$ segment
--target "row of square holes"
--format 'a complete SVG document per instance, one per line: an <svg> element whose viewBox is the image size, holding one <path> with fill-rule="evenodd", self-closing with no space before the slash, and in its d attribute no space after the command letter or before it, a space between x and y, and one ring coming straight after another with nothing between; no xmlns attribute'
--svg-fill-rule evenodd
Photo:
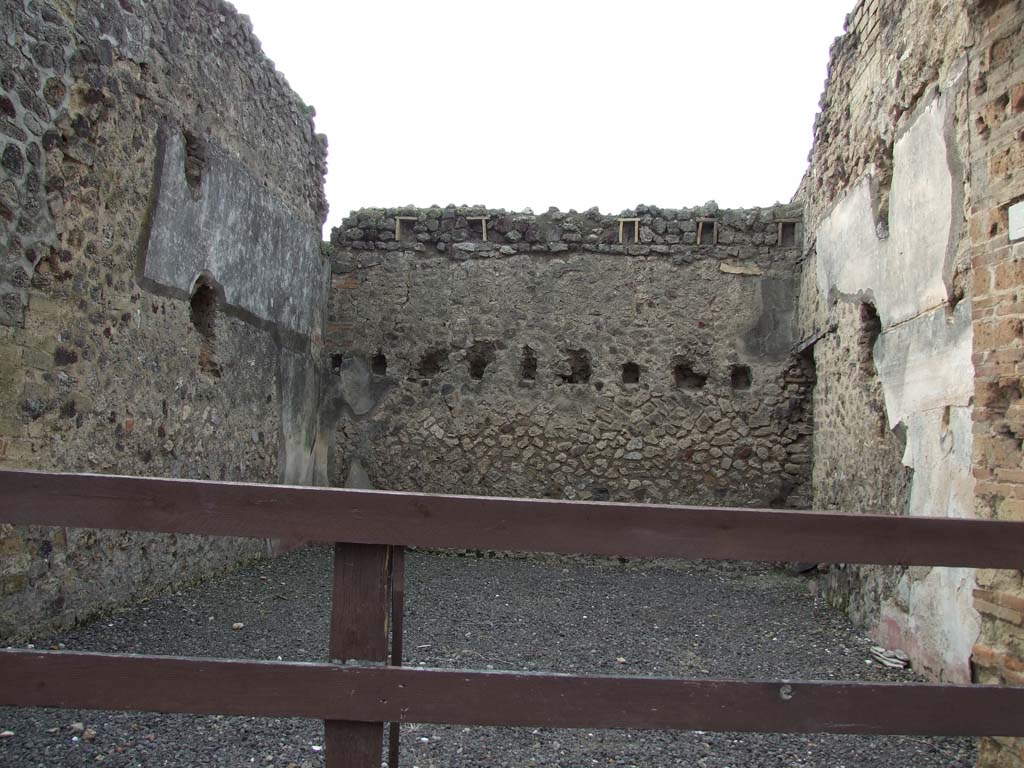
<svg viewBox="0 0 1024 768"><path fill-rule="evenodd" d="M561 376L563 383L574 384L588 383L591 376L591 363L589 354L585 349L569 350L569 358L570 374ZM700 390L705 386L708 375L694 371L687 363L676 362L672 370L674 384L678 389ZM752 376L750 367L745 365L733 365L730 369L730 382L733 389L741 390L750 389L752 385ZM520 376L525 380L535 380L537 363L536 355L529 346L523 348L523 359ZM640 366L634 362L627 362L622 365L622 383L627 385L638 384L640 380Z"/></svg>
<svg viewBox="0 0 1024 768"><path fill-rule="evenodd" d="M569 350L570 373L560 375L564 384L582 384L589 383L591 376L591 363L589 353L585 350ZM689 365L680 362L675 364L672 371L675 386L682 389L697 390L704 388L708 377L693 370ZM531 347L525 346L522 351L520 378L525 381L535 381L537 372L537 355ZM751 369L744 365L733 365L730 370L730 381L732 389L741 390L750 389L752 385ZM622 383L627 385L638 384L640 380L640 366L634 362L628 362L622 365ZM383 352L379 351L371 357L371 371L377 375L387 375L387 360ZM471 367L471 376L475 379L482 379L484 370L490 361ZM435 365L431 365L430 368L435 375L440 369ZM340 355L338 355L335 365L340 366Z"/></svg>
<svg viewBox="0 0 1024 768"><path fill-rule="evenodd" d="M719 225L716 219L704 218L697 220L697 236L696 241L698 245L718 245ZM619 218L618 223L618 244L634 244L640 241L639 232L640 218ZM781 247L795 247L797 243L797 220L779 220L777 242ZM399 241L407 241L412 239L412 227L402 227L403 222L414 223L418 221L418 217L404 217L400 216L395 218L395 239ZM482 242L487 242L487 225L488 217L481 216L477 217L466 217L467 222L479 222L480 227L477 232ZM632 223L631 228L625 226Z"/></svg>
<svg viewBox="0 0 1024 768"><path fill-rule="evenodd" d="M672 368L673 381L676 389L699 390L705 386L708 375L696 372L686 363L678 363ZM563 383L572 384L588 383L591 375L588 359L582 366L574 355L570 360L570 375L561 375ZM730 383L733 390L749 390L752 385L752 376L750 366L734 365L730 369ZM640 367L635 361L622 364L621 380L624 385L635 385L640 383ZM535 380L536 360L532 360L532 371L527 375L524 356L524 366L522 378L526 380ZM598 382L597 386L599 390L603 385Z"/></svg>

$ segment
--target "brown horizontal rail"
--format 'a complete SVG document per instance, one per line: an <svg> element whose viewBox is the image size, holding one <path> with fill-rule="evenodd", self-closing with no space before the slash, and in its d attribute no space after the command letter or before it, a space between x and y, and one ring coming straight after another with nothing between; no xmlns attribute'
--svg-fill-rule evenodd
<svg viewBox="0 0 1024 768"><path fill-rule="evenodd" d="M945 735L1024 735L1024 688L927 684L705 680L466 671L389 667L347 667L329 664L202 659L65 652L0 650L0 705L326 719L369 722L378 721L569 728L620 728L798 733Z"/></svg>
<svg viewBox="0 0 1024 768"><path fill-rule="evenodd" d="M27 524L320 541L628 556L955 566L1016 569L1024 567L1024 522L745 509L517 499L284 486L2 470L0 474L0 523Z"/></svg>
<svg viewBox="0 0 1024 768"><path fill-rule="evenodd" d="M0 522L268 538L293 537L311 540L453 548L483 548L592 554L766 560L792 560L1017 568L1024 564L1024 523L925 517L905 517L733 508L717 508L459 496L77 474L0 471L0 491L4 500Z"/></svg>

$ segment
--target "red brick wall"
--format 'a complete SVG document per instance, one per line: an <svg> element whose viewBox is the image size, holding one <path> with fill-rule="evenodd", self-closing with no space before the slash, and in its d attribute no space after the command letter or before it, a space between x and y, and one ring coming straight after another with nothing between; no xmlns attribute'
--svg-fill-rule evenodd
<svg viewBox="0 0 1024 768"><path fill-rule="evenodd" d="M1024 2L979 2L973 11L976 35L970 62L971 175L970 234L973 280L975 395L974 422L974 471L976 478L976 512L982 518L1024 521L1024 385L1024 240L1009 242L1007 207L1024 197ZM984 571L979 571L974 605L983 617L982 633L972 655L976 681L1024 685L1024 584L1021 571ZM979 766L1024 766L1024 738L983 739L979 760Z"/></svg>

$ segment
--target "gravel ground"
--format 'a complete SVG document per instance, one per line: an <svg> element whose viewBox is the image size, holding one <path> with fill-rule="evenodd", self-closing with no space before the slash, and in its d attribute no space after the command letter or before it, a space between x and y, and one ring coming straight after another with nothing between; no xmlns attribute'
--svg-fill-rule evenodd
<svg viewBox="0 0 1024 768"><path fill-rule="evenodd" d="M870 642L809 592L807 580L757 565L475 558L412 553L407 560L406 663L440 667L487 668L593 673L867 680L913 680L913 673L889 670L867 661ZM568 730L411 725L402 729L402 766L423 768L465 766L677 766L719 768L814 766L824 768L970 768L976 755L973 739ZM41 639L35 646L98 651L319 661L325 656L331 556L327 548L310 548L156 599L56 637ZM310 768L323 765L323 727L319 721L0 708L0 729L14 734L0 739L0 765L24 768L63 766L260 766Z"/></svg>

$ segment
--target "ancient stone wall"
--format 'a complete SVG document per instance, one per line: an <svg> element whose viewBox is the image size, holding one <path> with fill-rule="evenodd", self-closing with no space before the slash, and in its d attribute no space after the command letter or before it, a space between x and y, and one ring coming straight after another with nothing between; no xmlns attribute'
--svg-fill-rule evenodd
<svg viewBox="0 0 1024 768"><path fill-rule="evenodd" d="M263 55L247 19L219 0L81 1L3 0L0 11L0 467L256 481L313 482L316 478L319 378L312 361L318 354L326 274L319 248L319 228L327 212L322 190L326 144L313 130L312 114ZM37 633L267 551L261 542L0 526L0 641Z"/></svg>
<svg viewBox="0 0 1024 768"><path fill-rule="evenodd" d="M976 512L980 517L1024 521L1024 455L1020 446L1024 428L1024 363L1022 287L1024 283L1024 205L1024 46L1024 3L992 1L972 6L970 18L975 35L969 62L969 100L971 196L969 210L970 257L973 268L975 401L973 466L976 480ZM980 639L972 654L977 681L1024 685L1024 591L1020 571L978 571L975 606L982 618ZM982 741L979 766L1024 766L1024 741L1017 737Z"/></svg>
<svg viewBox="0 0 1024 768"><path fill-rule="evenodd" d="M1005 427L1015 394L1019 398L1020 321L1015 319L1020 281L1007 235L1007 207L1020 197L1020 121L1015 123L1014 90L1021 81L1021 2L885 2L863 0L849 16L846 34L835 43L809 170L798 195L806 204L808 258L801 290L800 330L814 349L819 383L815 396L814 481L815 506L896 514L1012 516L1014 471L1020 473L1020 444ZM909 651L918 671L945 680L993 679L1014 666L1011 606L1020 594L1020 576L955 569L893 569L834 567L827 577L831 597L868 625L878 642ZM1020 746L987 742L988 760ZM980 632L992 645L974 646Z"/></svg>
<svg viewBox="0 0 1024 768"><path fill-rule="evenodd" d="M332 471L334 483L469 494L731 505L807 506L813 365L793 350L800 233L799 206L727 211L712 204L699 209L671 210L643 207L618 217L552 210L541 215L474 208L359 210L332 233L332 283L325 348L335 369L338 427Z"/></svg>

